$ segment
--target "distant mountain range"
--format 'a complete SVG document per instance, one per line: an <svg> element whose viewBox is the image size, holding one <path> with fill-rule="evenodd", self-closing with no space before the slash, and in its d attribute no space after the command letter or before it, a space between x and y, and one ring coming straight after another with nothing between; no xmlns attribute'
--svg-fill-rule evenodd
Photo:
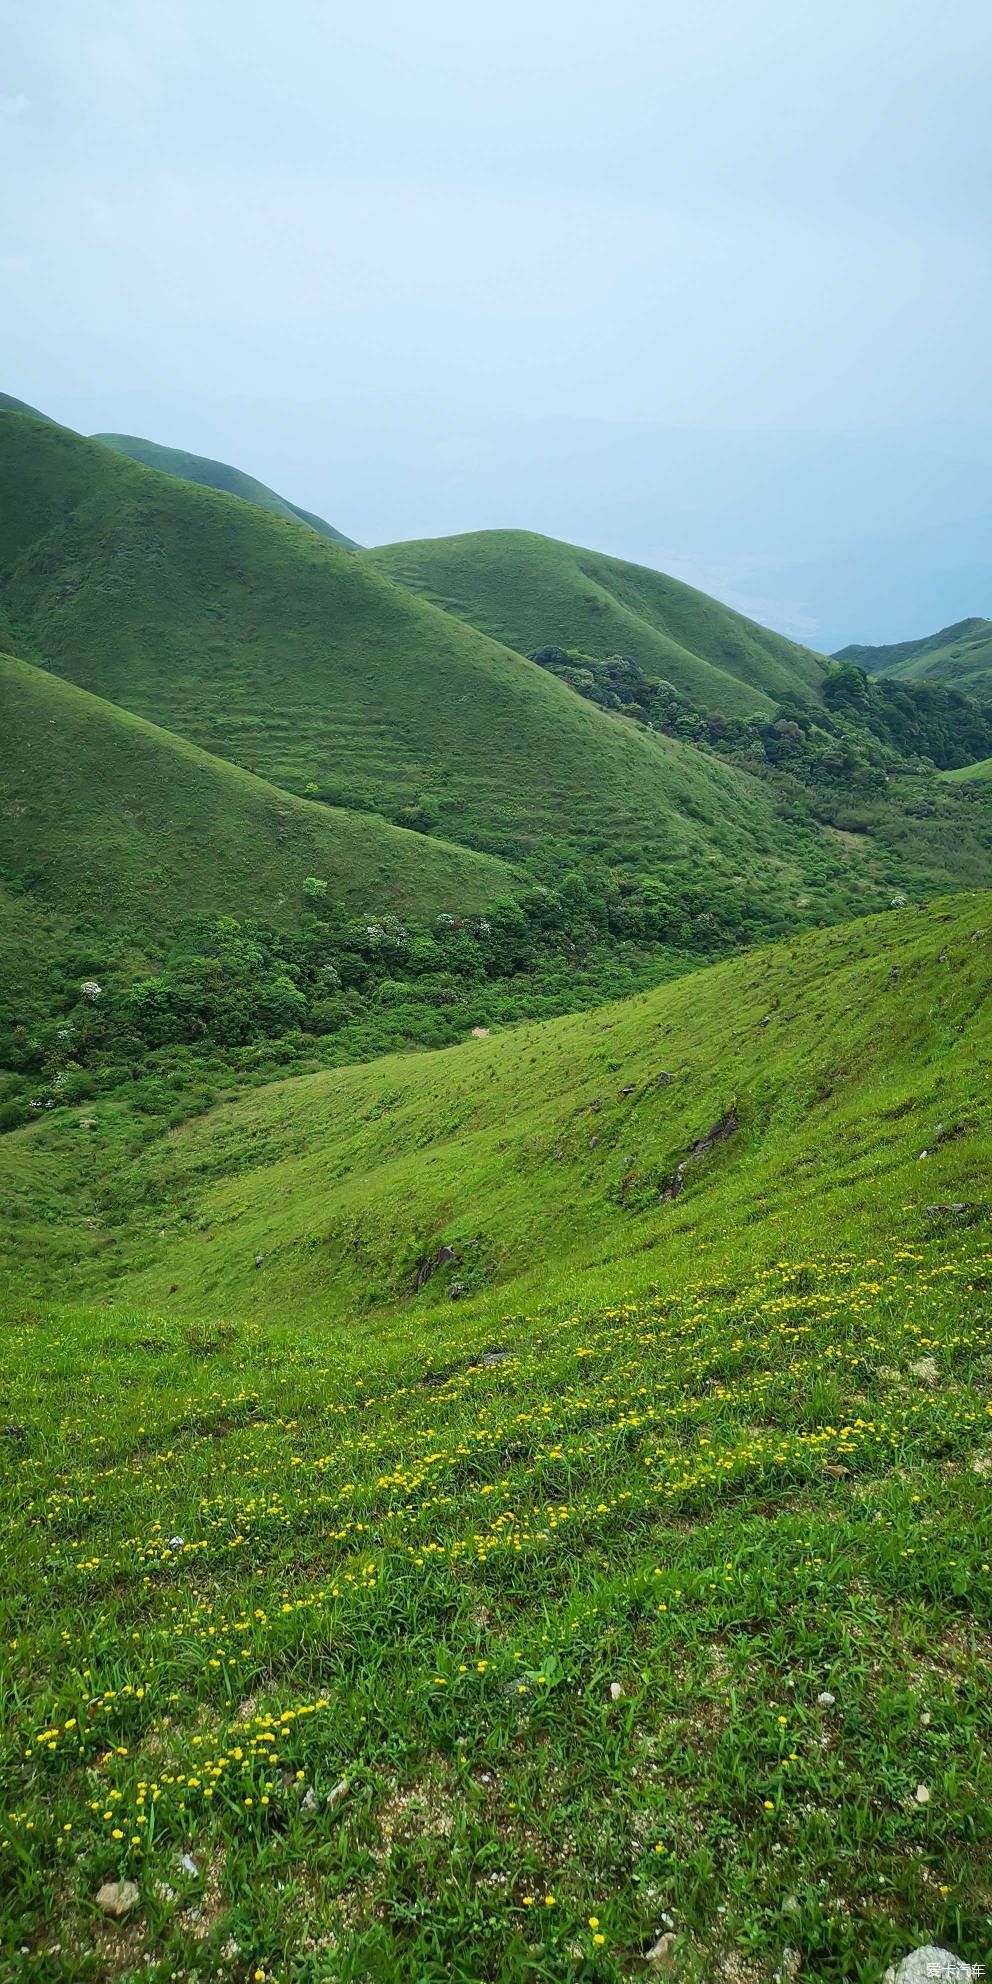
<svg viewBox="0 0 992 1984"><path fill-rule="evenodd" d="M727 918L784 928L878 903L896 863L930 888L977 880L984 860L984 815L969 811L965 832L913 814L911 853L900 798L871 772L872 739L858 744L874 812L847 809L870 861L833 833L831 801L821 819L793 783L784 804L778 776L811 733L826 767L843 765L827 707L834 664L666 575L523 531L487 532L363 551L241 471L117 435L86 439L9 397L0 404L0 677L6 723L4 882L18 898L21 955L28 902L46 919L102 918L145 948L163 940L182 914L215 911L292 923L310 873L342 907L429 916L471 910L525 888L578 876L621 894L649 878L702 911L722 901ZM618 654L684 697L685 729L626 721L529 657L548 645L601 663ZM701 746L731 725L743 739L739 760ZM987 622L952 631L963 649Z"/></svg>
<svg viewBox="0 0 992 1984"><path fill-rule="evenodd" d="M854 663L873 675L918 681L929 680L942 682L980 698L992 696L992 620L975 617L965 619L924 638L886 646L846 646L832 658Z"/></svg>
<svg viewBox="0 0 992 1984"><path fill-rule="evenodd" d="M464 908L506 893L512 862L548 877L592 863L621 873L660 872L695 888L751 887L764 904L830 887L846 864L814 826L782 828L772 788L682 741L615 720L518 653L392 580L386 567L257 504L144 467L101 443L20 411L0 412L0 643L10 655L5 691L19 742L8 784L13 825L5 837L13 874L31 872L49 905L102 904L108 918L143 922L153 900L141 875L157 876L160 925L183 898L278 917L295 867L329 879L334 900L428 912ZM679 588L704 625L725 625L724 684L761 703L742 673L763 635L731 614ZM551 546L556 578L582 555ZM825 664L798 652L797 684ZM544 623L539 605L517 638Z"/></svg>

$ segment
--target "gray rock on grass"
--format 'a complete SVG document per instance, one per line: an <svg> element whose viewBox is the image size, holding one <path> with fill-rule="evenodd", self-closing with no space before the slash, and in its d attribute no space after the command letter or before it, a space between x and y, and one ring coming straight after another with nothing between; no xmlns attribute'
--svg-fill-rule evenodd
<svg viewBox="0 0 992 1984"><path fill-rule="evenodd" d="M974 1968L946 1950L934 1945L926 1945L918 1948L903 1958L899 1964L889 1966L885 1972L883 1984L972 1984Z"/></svg>
<svg viewBox="0 0 992 1984"><path fill-rule="evenodd" d="M668 1931L661 1935L646 1954L645 1961L654 1968L663 1972L670 1970L674 1967L676 1956L676 1946L677 1938L674 1932Z"/></svg>
<svg viewBox="0 0 992 1984"><path fill-rule="evenodd" d="M132 1881L126 1880L121 1882L108 1882L103 1884L96 1894L96 1906L104 1914L114 1919L123 1919L136 1907L140 1899L140 1892L137 1884Z"/></svg>

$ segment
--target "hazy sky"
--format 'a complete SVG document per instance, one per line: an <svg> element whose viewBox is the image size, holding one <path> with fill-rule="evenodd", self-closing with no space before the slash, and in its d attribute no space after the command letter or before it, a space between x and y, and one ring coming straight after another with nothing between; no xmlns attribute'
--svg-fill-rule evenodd
<svg viewBox="0 0 992 1984"><path fill-rule="evenodd" d="M903 637L992 606L990 550L992 251L992 6L984 0L474 0L266 0L6 0L0 78L0 387L87 431L118 428L234 461L364 541L521 523L670 569L817 646Z"/></svg>

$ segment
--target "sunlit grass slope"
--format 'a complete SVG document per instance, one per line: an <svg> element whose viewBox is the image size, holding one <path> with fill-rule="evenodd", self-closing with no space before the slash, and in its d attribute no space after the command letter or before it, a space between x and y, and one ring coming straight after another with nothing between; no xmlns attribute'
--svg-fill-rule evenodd
<svg viewBox="0 0 992 1984"><path fill-rule="evenodd" d="M619 652L635 660L649 678L670 680L703 708L738 714L767 711L782 692L814 697L828 664L820 657L668 575L529 532L491 531L385 546L364 554L383 570L443 608L517 650L528 654L547 644L580 649L601 658Z"/></svg>
<svg viewBox="0 0 992 1984"><path fill-rule="evenodd" d="M767 790L688 747L622 727L520 657L438 611L311 531L232 499L149 471L60 428L8 413L0 416L0 596L22 652L87 688L283 786L395 819L412 807L448 838L501 853L532 851L553 866L559 854L597 853L641 869L679 861L696 879L709 872L787 891L790 876L829 878L842 864L812 833L785 827Z"/></svg>
<svg viewBox="0 0 992 1984"><path fill-rule="evenodd" d="M839 652L835 659L854 662L871 674L915 681L934 680L962 690L980 701L988 701L992 694L992 621L973 616L925 638L888 646L850 646Z"/></svg>
<svg viewBox="0 0 992 1984"><path fill-rule="evenodd" d="M719 965L610 1008L529 1026L436 1053L403 1056L270 1085L192 1122L117 1168L113 1182L78 1193L81 1153L100 1176L100 1142L121 1136L116 1107L85 1130L74 1117L8 1137L0 1148L1 1177L30 1229L32 1201L62 1205L63 1229L48 1270L91 1290L123 1277L129 1294L192 1314L319 1315L336 1335L342 1317L434 1303L457 1285L461 1302L545 1299L549 1293L692 1272L701 1264L812 1240L825 1229L859 1235L884 1207L911 1207L919 1224L926 1204L972 1199L989 1144L992 1041L992 916L987 895L874 918ZM680 1194L664 1197L682 1163Z"/></svg>
<svg viewBox="0 0 992 1984"><path fill-rule="evenodd" d="M317 532L349 548L356 548L353 541L323 519L293 504L250 475L228 464L166 446L134 436L114 433L100 433L92 438L144 466L233 495L275 514L307 523Z"/></svg>
<svg viewBox="0 0 992 1984"><path fill-rule="evenodd" d="M301 800L30 664L0 653L0 875L8 886L26 886L39 909L86 918L110 935L125 930L133 940L161 944L180 918L199 911L254 917L276 927L298 922L308 875L327 881L329 897L361 911L382 907L426 914L463 905L482 909L513 882L509 869L491 858L399 829L381 820L340 812Z"/></svg>
<svg viewBox="0 0 992 1984"><path fill-rule="evenodd" d="M873 1085L863 1127L851 1113L848 1206L874 1208L859 1246L835 1192L809 1250L811 1178L798 1174L766 1268L727 1248L708 1277L679 1252L639 1296L587 1282L579 1299L481 1315L446 1301L380 1328L330 1332L322 1316L222 1323L213 1304L185 1321L118 1303L102 1312L5 1306L3 1640L0 1650L0 1923L11 1974L85 1984L104 1979L379 1980L379 1984L619 1984L672 1968L683 1984L878 1983L886 1963L929 1941L977 1965L989 1957L992 1824L990 1252L988 1227L924 1232L897 1165L888 1196L865 1194L859 1174L877 1110L897 1094ZM121 1923L95 1907L105 1883L124 1883ZM947 927L958 968L967 920Z"/></svg>
<svg viewBox="0 0 992 1984"><path fill-rule="evenodd" d="M986 781L992 778L992 759L985 759L969 765L941 774L944 779L952 783L960 783L973 780Z"/></svg>

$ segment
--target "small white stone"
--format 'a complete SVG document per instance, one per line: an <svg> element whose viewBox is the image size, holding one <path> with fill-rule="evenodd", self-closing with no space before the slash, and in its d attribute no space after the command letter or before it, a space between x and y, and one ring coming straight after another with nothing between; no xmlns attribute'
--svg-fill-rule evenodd
<svg viewBox="0 0 992 1984"><path fill-rule="evenodd" d="M112 1882L103 1884L96 1894L96 1905L101 1912L116 1919L122 1919L139 1903L140 1891L134 1882L126 1880L120 1883Z"/></svg>
<svg viewBox="0 0 992 1984"><path fill-rule="evenodd" d="M676 1935L670 1931L661 1935L647 1953L646 1960L649 1964L668 1970L674 1965L674 1948L676 1941Z"/></svg>
<svg viewBox="0 0 992 1984"><path fill-rule="evenodd" d="M827 1708L831 1707L835 1705L835 1697L831 1692L824 1690L819 1693L817 1697L817 1702L819 1706Z"/></svg>

